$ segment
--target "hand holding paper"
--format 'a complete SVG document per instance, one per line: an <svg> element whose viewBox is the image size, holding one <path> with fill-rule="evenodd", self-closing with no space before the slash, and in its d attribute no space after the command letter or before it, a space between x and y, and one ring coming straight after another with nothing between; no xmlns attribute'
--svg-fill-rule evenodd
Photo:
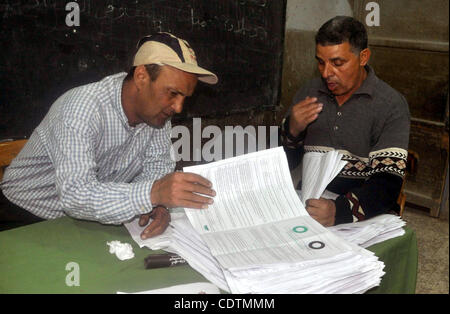
<svg viewBox="0 0 450 314"><path fill-rule="evenodd" d="M205 209L213 202L212 197L215 197L215 191L211 189L212 185L211 182L198 174L178 172L173 172L154 182L151 192L151 200L152 204L163 205L168 208L181 207L185 207L199 209Z"/></svg>
<svg viewBox="0 0 450 314"><path fill-rule="evenodd" d="M319 199L310 199L306 201L306 209L312 218L313 218L321 224L326 227L333 226L335 222L336 207L334 201L329 199L321 198Z"/></svg>
<svg viewBox="0 0 450 314"><path fill-rule="evenodd" d="M345 166L347 162L341 160L344 155L336 151L331 151L324 154L323 153L311 152L305 154L303 158L302 179L301 199L304 205L306 205L306 201L310 199L319 199L324 192L329 183L334 179Z"/></svg>

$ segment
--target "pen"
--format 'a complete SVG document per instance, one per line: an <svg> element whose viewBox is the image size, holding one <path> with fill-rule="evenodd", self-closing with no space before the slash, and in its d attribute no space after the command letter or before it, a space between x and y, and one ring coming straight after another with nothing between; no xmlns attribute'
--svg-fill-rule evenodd
<svg viewBox="0 0 450 314"><path fill-rule="evenodd" d="M148 256L144 259L145 269L150 269L166 267L180 266L181 265L187 264L187 261L178 255L176 254L153 254Z"/></svg>

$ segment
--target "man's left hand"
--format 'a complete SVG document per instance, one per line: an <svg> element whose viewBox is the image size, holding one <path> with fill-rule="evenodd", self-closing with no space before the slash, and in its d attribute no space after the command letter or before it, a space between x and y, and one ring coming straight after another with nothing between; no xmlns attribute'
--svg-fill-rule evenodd
<svg viewBox="0 0 450 314"><path fill-rule="evenodd" d="M326 227L333 226L335 222L336 207L334 201L329 199L319 198L321 199L311 199L307 200L306 205L306 209L312 218L313 218Z"/></svg>
<svg viewBox="0 0 450 314"><path fill-rule="evenodd" d="M165 231L168 226L171 219L169 211L165 207L159 206L153 209L151 213L142 215L139 220L139 224L141 227L146 226L152 217L153 220L144 230L141 234L141 239L145 239L156 236L161 234Z"/></svg>

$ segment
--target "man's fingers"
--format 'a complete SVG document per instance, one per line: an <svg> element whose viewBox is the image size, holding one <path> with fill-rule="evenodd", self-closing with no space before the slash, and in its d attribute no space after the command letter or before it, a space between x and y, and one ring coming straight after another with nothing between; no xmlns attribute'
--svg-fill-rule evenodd
<svg viewBox="0 0 450 314"><path fill-rule="evenodd" d="M148 224L150 218L150 214L143 214L145 215L141 215L139 221L139 226L143 227L144 226Z"/></svg>
<svg viewBox="0 0 450 314"><path fill-rule="evenodd" d="M154 219L150 224L142 233L141 236L142 239L146 239L152 237L162 234L164 232L168 225L168 223L166 224L163 223L159 220Z"/></svg>
<svg viewBox="0 0 450 314"><path fill-rule="evenodd" d="M296 104L297 105L306 106L313 103L317 102L318 99L315 97L311 97L307 96L307 97Z"/></svg>
<svg viewBox="0 0 450 314"><path fill-rule="evenodd" d="M323 109L323 104L317 102L318 99L314 97L307 97L307 98L293 106L290 116L290 130L289 130L292 135L297 136L301 132L311 123L317 119L319 114Z"/></svg>
<svg viewBox="0 0 450 314"><path fill-rule="evenodd" d="M155 181L151 193L151 199L154 204L161 204L170 207L184 207L188 206L191 208L205 208L205 205L211 204L214 201L209 197L214 197L217 193L211 188L212 185L210 181L197 174L177 172L166 176L159 180ZM186 203L186 201L196 203L198 204Z"/></svg>
<svg viewBox="0 0 450 314"><path fill-rule="evenodd" d="M318 208L309 206L307 207L306 208L306 209L310 216L314 218L314 217L318 216Z"/></svg>
<svg viewBox="0 0 450 314"><path fill-rule="evenodd" d="M315 107L317 107L323 104L317 103L318 99L314 97L310 98L311 97L308 97L303 100L299 102L293 106L293 110L296 109L296 110L307 109L311 109Z"/></svg>
<svg viewBox="0 0 450 314"><path fill-rule="evenodd" d="M296 117L302 117L320 113L323 109L323 104L319 103L313 103L305 105L292 108L292 114Z"/></svg>
<svg viewBox="0 0 450 314"><path fill-rule="evenodd" d="M306 205L307 207L311 207L315 208L319 207L321 203L320 200L316 199L309 199L306 201Z"/></svg>
<svg viewBox="0 0 450 314"><path fill-rule="evenodd" d="M205 209L209 207L209 205L213 204L214 200L211 198L199 195L194 193L188 192L184 192L179 194L179 196L176 201L179 207L191 208L200 209Z"/></svg>
<svg viewBox="0 0 450 314"><path fill-rule="evenodd" d="M197 174L193 173L180 173L182 172L178 173L177 174L182 176L184 180L189 182L195 184L202 186L209 189L212 187L212 183L210 181L203 177Z"/></svg>
<svg viewBox="0 0 450 314"><path fill-rule="evenodd" d="M171 219L170 218L170 214L165 208L161 207L157 207L151 212L152 213L147 215L150 219L150 215L153 219L153 221L144 230L141 234L141 239L145 239L156 236L164 232L168 226Z"/></svg>
<svg viewBox="0 0 450 314"><path fill-rule="evenodd" d="M188 185L186 185L185 190L186 191L188 192L201 194L213 197L216 196L216 192L212 189L208 188L198 184L191 183Z"/></svg>

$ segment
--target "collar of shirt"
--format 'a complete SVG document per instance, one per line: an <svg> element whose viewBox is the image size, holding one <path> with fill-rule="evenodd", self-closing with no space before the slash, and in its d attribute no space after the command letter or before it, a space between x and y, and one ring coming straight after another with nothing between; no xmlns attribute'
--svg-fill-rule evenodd
<svg viewBox="0 0 450 314"><path fill-rule="evenodd" d="M358 89L354 94L365 94L371 97L373 97L374 90L378 79L374 72L374 70L368 65L366 65L365 68L367 72L367 76L366 78ZM326 94L332 97L334 97L334 96L329 90L323 80L324 79L320 79L319 88L318 86L318 91Z"/></svg>
<svg viewBox="0 0 450 314"><path fill-rule="evenodd" d="M113 102L114 109L117 113L121 122L124 127L128 132L133 133L137 132L146 127L145 123L138 124L136 127L129 126L128 119L125 114L122 103L122 96L121 98L122 93L123 83L125 78L127 74L124 72L121 73L119 73L115 76L114 89L114 96L115 98Z"/></svg>

